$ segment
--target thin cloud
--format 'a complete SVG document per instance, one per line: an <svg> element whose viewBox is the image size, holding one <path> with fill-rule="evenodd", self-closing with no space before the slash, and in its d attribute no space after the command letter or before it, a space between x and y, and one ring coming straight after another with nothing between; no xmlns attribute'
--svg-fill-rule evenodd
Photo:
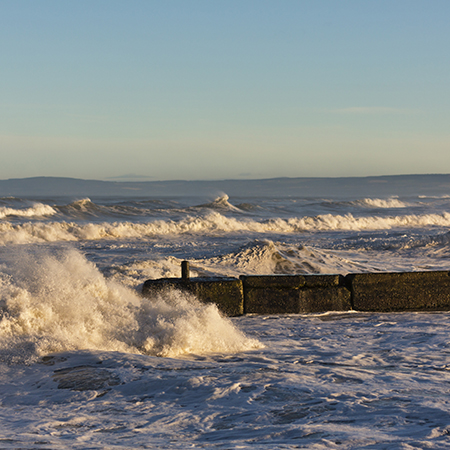
<svg viewBox="0 0 450 450"><path fill-rule="evenodd" d="M402 108L384 107L346 107L348 108L343 108L328 110L329 112L341 114L415 114L419 113L419 110L415 109Z"/></svg>

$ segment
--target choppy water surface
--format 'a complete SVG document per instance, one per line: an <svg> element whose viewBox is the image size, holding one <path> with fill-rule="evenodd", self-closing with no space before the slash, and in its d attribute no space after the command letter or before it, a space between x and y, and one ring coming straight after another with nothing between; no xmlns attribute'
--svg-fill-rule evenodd
<svg viewBox="0 0 450 450"><path fill-rule="evenodd" d="M180 275L180 261L190 259L193 276L290 273L342 273L372 271L449 270L450 200L443 190L442 195L430 197L420 195L360 198L291 198L234 197L108 198L0 198L0 448L229 448L447 448L450 444L449 390L450 364L447 313L364 314L357 312L318 315L252 316L229 319L222 317L213 305L202 305L193 298L175 291L152 302L139 296L139 288L146 279Z"/></svg>

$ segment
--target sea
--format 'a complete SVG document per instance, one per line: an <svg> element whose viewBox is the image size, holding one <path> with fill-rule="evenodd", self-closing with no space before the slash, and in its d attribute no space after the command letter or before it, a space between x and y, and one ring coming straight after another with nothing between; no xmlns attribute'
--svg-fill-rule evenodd
<svg viewBox="0 0 450 450"><path fill-rule="evenodd" d="M432 191L418 187L412 180L400 189L388 179L367 189L367 180L353 180L350 187L338 189L333 180L322 179L321 184L331 188L317 193L310 189L302 193L303 180L280 180L273 192L261 180L259 192L251 182L240 181L238 191L165 192L160 189L154 194L129 187L120 195L91 191L88 196L73 195L57 188L43 196L37 191L0 197L0 449L449 449L450 445L450 312L369 313L356 311L309 314L222 316L214 304L202 304L194 297L175 290L151 299L140 296L144 280L180 276L182 260L189 260L192 277L238 276L257 274L332 274L450 270L450 184L436 181Z"/></svg>

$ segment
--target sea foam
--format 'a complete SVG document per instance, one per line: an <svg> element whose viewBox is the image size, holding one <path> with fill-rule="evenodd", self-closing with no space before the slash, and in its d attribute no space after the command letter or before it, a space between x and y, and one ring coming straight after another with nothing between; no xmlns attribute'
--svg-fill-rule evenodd
<svg viewBox="0 0 450 450"><path fill-rule="evenodd" d="M14 217L29 217L27 218L38 217L51 216L56 214L56 210L49 205L44 204L40 203L37 203L32 206L28 208L20 209L8 207L0 207L0 219L1 219L13 216Z"/></svg>
<svg viewBox="0 0 450 450"><path fill-rule="evenodd" d="M162 236L189 234L216 235L235 232L268 233L296 233L318 231L342 231L389 230L397 228L414 228L432 226L450 227L450 213L415 215L377 216L356 217L351 214L341 215L326 214L315 216L264 219L259 221L252 219L240 219L226 216L217 212L212 212L203 216L190 216L177 220L156 220L144 223L126 222L79 223L73 222L28 222L21 224L0 223L0 245L46 242L135 238L141 239Z"/></svg>
<svg viewBox="0 0 450 450"><path fill-rule="evenodd" d="M229 319L222 316L213 304L202 304L192 296L176 291L169 292L151 300L143 298L134 291L105 278L95 266L80 253L72 249L65 249L53 254L42 250L32 253L20 252L0 268L0 302L1 310L0 333L0 359L31 361L39 356L54 352L86 349L116 351L162 356L174 356L190 353L199 354L215 352L236 352L258 347L258 342L247 337L233 325Z"/></svg>
<svg viewBox="0 0 450 450"><path fill-rule="evenodd" d="M404 208L409 206L408 204L396 198L381 199L377 198L363 198L365 199L356 200L350 203L355 205L364 207L373 208Z"/></svg>

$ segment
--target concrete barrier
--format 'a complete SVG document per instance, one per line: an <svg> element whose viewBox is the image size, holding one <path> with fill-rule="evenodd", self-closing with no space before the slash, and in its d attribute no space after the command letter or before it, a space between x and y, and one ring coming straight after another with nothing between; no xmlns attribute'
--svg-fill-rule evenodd
<svg viewBox="0 0 450 450"><path fill-rule="evenodd" d="M190 293L194 295L201 301L207 303L215 303L220 311L228 316L236 316L244 314L244 301L242 281L235 278L212 278L199 278L183 279L171 278L152 280L148 280L144 283L142 291L143 296L150 298L162 292L175 289Z"/></svg>
<svg viewBox="0 0 450 450"><path fill-rule="evenodd" d="M241 276L244 290L244 313L268 314L291 313L307 313L331 311L341 311L351 309L350 292L343 284L343 277L336 275L273 275L269 276Z"/></svg>
<svg viewBox="0 0 450 450"><path fill-rule="evenodd" d="M433 272L378 273L348 274L346 278L347 285L352 293L352 305L355 310L364 311L375 311L386 312L390 311L433 310L450 310L450 273L446 271L435 271Z"/></svg>
<svg viewBox="0 0 450 450"><path fill-rule="evenodd" d="M262 275L242 276L238 279L234 278L189 278L189 264L183 261L182 278L170 278L145 281L142 295L150 297L163 290L175 289L190 292L204 302L215 303L222 312L229 316L237 316L243 314L263 314L314 313L351 310L381 312L404 311L431 311L450 310L450 272L445 271L391 273L368 273L341 275Z"/></svg>

